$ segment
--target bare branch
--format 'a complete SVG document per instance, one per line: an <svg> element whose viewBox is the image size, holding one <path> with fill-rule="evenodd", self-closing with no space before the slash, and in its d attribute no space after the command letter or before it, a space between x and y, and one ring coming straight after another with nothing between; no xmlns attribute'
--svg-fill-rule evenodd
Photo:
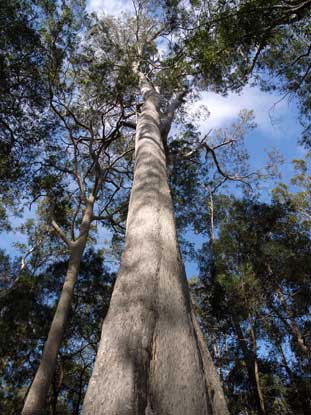
<svg viewBox="0 0 311 415"><path fill-rule="evenodd" d="M291 64L291 65L295 65L299 60L305 57L308 57L310 55L311 51L311 42L306 53L302 54L295 59Z"/></svg>
<svg viewBox="0 0 311 415"><path fill-rule="evenodd" d="M128 150L127 150L124 152L109 164L105 169L106 170L108 170L112 168L117 162L128 154L132 153L132 152L136 149L132 148Z"/></svg>
<svg viewBox="0 0 311 415"><path fill-rule="evenodd" d="M128 121L122 121L121 124L123 126L134 129L135 131L137 126L136 123L137 122L130 121L130 120Z"/></svg>
<svg viewBox="0 0 311 415"><path fill-rule="evenodd" d="M170 130L174 117L176 110L181 106L186 95L189 91L186 87L185 89L179 92L169 105L165 113L161 118L161 131L164 138L164 140L167 136Z"/></svg>
<svg viewBox="0 0 311 415"><path fill-rule="evenodd" d="M70 247L72 246L72 241L68 240L68 237L67 239L66 235L53 218L52 222L52 226L55 231L62 240Z"/></svg>
<svg viewBox="0 0 311 415"><path fill-rule="evenodd" d="M245 184L251 188L251 185L246 181L244 180L246 179L252 175L254 174L252 172L251 174L244 176L240 176L234 175L236 176L231 176L224 172L220 165L216 156L216 154L213 148L209 147L205 142L203 145L208 153L211 153L213 159L217 169L220 174L225 178L232 181L239 181Z"/></svg>
<svg viewBox="0 0 311 415"><path fill-rule="evenodd" d="M14 133L11 127L4 121L0 119L0 121L9 132L11 139L11 143L13 144L15 142L15 138Z"/></svg>

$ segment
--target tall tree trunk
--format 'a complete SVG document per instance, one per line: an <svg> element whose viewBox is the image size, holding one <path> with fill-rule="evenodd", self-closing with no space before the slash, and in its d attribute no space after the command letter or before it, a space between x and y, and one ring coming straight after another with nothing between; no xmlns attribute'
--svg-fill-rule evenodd
<svg viewBox="0 0 311 415"><path fill-rule="evenodd" d="M72 302L74 288L77 278L80 266L81 259L84 251L93 215L93 208L94 200L90 199L87 203L80 229L80 235L78 239L70 244L70 256L65 280L62 289L60 297L48 335L48 337L45 343L41 360L32 384L30 388L22 411L22 415L37 415L42 414L46 401L54 372L56 367L57 357L68 319Z"/></svg>
<svg viewBox="0 0 311 415"><path fill-rule="evenodd" d="M158 93L149 85L144 83L142 87L144 106L138 121L135 153L136 159L133 185L128 213L125 249L122 256L120 269L111 300L110 307L102 328L102 336L92 376L90 380L82 411L83 415L189 415L228 414L227 410L212 412L205 372L205 358L193 322L188 286L177 242L171 197L167 181L166 160L161 131L165 131L161 122Z"/></svg>
<svg viewBox="0 0 311 415"><path fill-rule="evenodd" d="M238 318L234 312L233 315L233 323L237 334L239 345L242 350L247 370L252 393L257 407L260 414L266 415L264 400L260 384L259 376L258 365L256 354L256 341L254 330L252 334L253 349L251 352L248 347L241 327Z"/></svg>

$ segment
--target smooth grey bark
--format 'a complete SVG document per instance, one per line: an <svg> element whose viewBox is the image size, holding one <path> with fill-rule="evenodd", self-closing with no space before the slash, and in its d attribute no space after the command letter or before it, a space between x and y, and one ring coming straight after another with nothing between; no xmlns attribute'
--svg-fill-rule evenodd
<svg viewBox="0 0 311 415"><path fill-rule="evenodd" d="M72 302L74 288L79 271L81 259L85 248L93 214L93 210L94 198L88 200L81 225L79 238L75 241L70 243L70 256L66 275L57 307L50 328L47 339L45 343L41 360L23 407L22 415L39 415L43 412L54 372L56 367L57 357L68 319Z"/></svg>
<svg viewBox="0 0 311 415"><path fill-rule="evenodd" d="M128 214L125 249L122 256L120 269L113 293L108 313L103 324L101 340L93 372L84 401L82 413L86 415L223 415L229 413L225 411L212 412L206 375L210 371L205 369L206 360L202 351L203 347L194 327L188 286L178 246L171 197L167 179L165 150L162 136L168 133L174 105L170 107L164 118L160 111L160 97L153 87L143 80L142 87L142 94L144 98L144 106L138 121L136 134L134 179Z"/></svg>

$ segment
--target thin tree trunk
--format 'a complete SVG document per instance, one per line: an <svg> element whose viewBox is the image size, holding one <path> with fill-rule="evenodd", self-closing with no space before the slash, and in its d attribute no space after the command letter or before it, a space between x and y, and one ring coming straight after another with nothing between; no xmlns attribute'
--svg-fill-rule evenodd
<svg viewBox="0 0 311 415"><path fill-rule="evenodd" d="M250 331L252 340L253 348L254 371L255 382L256 384L256 388L259 400L260 406L260 410L262 414L266 414L265 407L264 399L261 386L260 383L259 373L257 357L257 342L254 328L252 324L251 323L251 327Z"/></svg>
<svg viewBox="0 0 311 415"><path fill-rule="evenodd" d="M195 330L203 362L203 366L207 388L209 396L209 400L211 412L212 415L229 415L229 413L226 402L223 389L221 384L220 379L216 371L212 358L208 349L201 329L197 321L193 312L192 313L192 317Z"/></svg>
<svg viewBox="0 0 311 415"><path fill-rule="evenodd" d="M254 397L255 402L257 405L258 409L262 415L266 415L263 396L259 380L258 365L256 354L256 343L253 342L253 351L251 352L248 348L240 323L234 312L233 314L233 322L237 335L239 344L242 350L247 370L252 393Z"/></svg>
<svg viewBox="0 0 311 415"><path fill-rule="evenodd" d="M305 343L304 339L298 326L296 322L292 317L288 316L289 322L287 320L282 314L279 310L277 306L274 306L271 301L269 305L269 306L275 313L282 322L287 329L290 334L292 335L297 346L303 354L307 356L310 361L311 352L310 347L308 347Z"/></svg>
<svg viewBox="0 0 311 415"><path fill-rule="evenodd" d="M177 242L171 197L167 181L165 150L161 134L162 129L159 106L160 97L150 85L144 83L141 88L145 103L138 121L135 153L136 159L133 185L127 222L126 243L117 280L114 289L108 313L103 324L101 340L92 376L90 380L82 411L83 415L211 415L209 394L204 367L205 363L193 322L188 286ZM225 414L219 411L217 415Z"/></svg>
<svg viewBox="0 0 311 415"><path fill-rule="evenodd" d="M70 250L70 256L66 276L59 300L43 351L42 357L38 368L24 404L22 415L39 415L43 412L54 372L56 367L57 357L66 326L68 320L72 302L74 288L79 271L81 259L84 251L92 219L93 211L93 200L88 202L80 228L80 236L76 241L71 243Z"/></svg>
<svg viewBox="0 0 311 415"><path fill-rule="evenodd" d="M296 344L298 348L308 359L310 362L311 356L311 346L307 345L301 332L291 312L286 304L286 301L283 294L278 289L278 296L281 302L282 306L286 313L288 317L284 317L280 310L279 306L273 304L273 300L268 295L267 298L268 304L271 309L277 316L282 322L286 328L289 334L293 336L293 339Z"/></svg>
<svg viewBox="0 0 311 415"><path fill-rule="evenodd" d="M64 369L62 364L60 361L60 369L59 380L55 379L55 375L54 377L54 381L52 381L52 388L53 390L51 406L52 408L52 413L53 415L57 415L57 407L58 399L63 381L64 373Z"/></svg>
<svg viewBox="0 0 311 415"><path fill-rule="evenodd" d="M82 403L83 387L83 382L84 374L87 369L88 366L87 366L81 371L80 375L79 384L78 397L73 410L73 415L79 415L80 411L81 401Z"/></svg>
<svg viewBox="0 0 311 415"><path fill-rule="evenodd" d="M286 320L277 309L277 307L274 309L277 313L278 316L289 330L292 335L296 341L296 343L303 354L307 355L308 359L311 360L311 347L305 343L305 340L292 313L287 304L283 293L280 287L277 291L277 294L286 313L290 322L289 324Z"/></svg>
<svg viewBox="0 0 311 415"><path fill-rule="evenodd" d="M293 373L289 366L285 355L281 344L277 344L277 347L279 351L282 361L284 367L288 376L288 378L292 384L294 382L294 378Z"/></svg>
<svg viewBox="0 0 311 415"><path fill-rule="evenodd" d="M286 299L280 287L277 288L276 292L281 304L287 315L287 318L283 316L278 306L273 304L273 298L271 298L271 294L265 285L262 286L266 294L267 300L269 302L269 306L275 313L282 322L292 336L298 348L308 359L310 363L311 359L311 348L310 344L306 344L304 337L301 332L295 319L292 312L286 303ZM270 265L267 264L268 273L271 278L273 277L273 273Z"/></svg>

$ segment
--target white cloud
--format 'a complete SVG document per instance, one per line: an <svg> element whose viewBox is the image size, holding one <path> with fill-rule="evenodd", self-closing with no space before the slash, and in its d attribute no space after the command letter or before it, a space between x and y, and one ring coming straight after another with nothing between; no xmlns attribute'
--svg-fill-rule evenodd
<svg viewBox="0 0 311 415"><path fill-rule="evenodd" d="M245 87L241 94L237 94L231 93L224 97L218 94L209 92L202 93L202 99L194 104L191 104L190 109L192 113L202 104L208 107L210 112L210 116L206 121L199 123L203 133L211 129L226 127L237 119L238 114L242 109L253 110L258 127L257 131L259 131L275 141L280 140L287 136L297 134L297 111L294 105L289 105L287 99L279 101L282 96L261 91L259 88ZM88 0L87 5L87 11L102 14L118 16L124 12L129 13L133 13L133 4L132 0ZM167 51L167 43L163 39L159 41L158 46L160 55Z"/></svg>
<svg viewBox="0 0 311 415"><path fill-rule="evenodd" d="M133 12L133 5L132 1L128 0L88 0L87 7L87 12L94 12L99 15L103 14L112 15L116 16L121 14L123 12Z"/></svg>
<svg viewBox="0 0 311 415"><path fill-rule="evenodd" d="M274 149L283 155L285 163L279 166L283 176L282 180L288 181L293 174L291 159L296 158L303 157L306 150L297 143L301 136L302 127L299 122L298 117L299 113L295 101L290 102L286 99L281 100L282 96L261 91L259 88L246 87L240 95L231 93L226 97L213 93L202 93L202 97L200 101L190 105L188 111L194 115L197 111L199 106L203 105L208 108L210 115L207 119L197 122L202 134L206 133L211 129L223 128L231 125L237 118L239 113L242 109L253 110L254 112L257 128L249 133L246 138L245 145L250 157L249 161L252 171L263 168L267 163L267 157L266 152ZM275 182L271 182L271 186L275 187Z"/></svg>
<svg viewBox="0 0 311 415"><path fill-rule="evenodd" d="M272 137L270 138L278 139L284 132L284 128L287 129L289 121L293 122L296 111L293 104L289 104L286 98L278 103L281 97L275 94L266 93L257 88L246 87L241 94L237 94L231 93L225 97L215 93L202 93L202 99L192 106L194 112L202 104L206 106L210 112L210 117L200 125L204 131L213 128L221 128L229 124L236 119L239 113L242 109L253 110L258 129Z"/></svg>

